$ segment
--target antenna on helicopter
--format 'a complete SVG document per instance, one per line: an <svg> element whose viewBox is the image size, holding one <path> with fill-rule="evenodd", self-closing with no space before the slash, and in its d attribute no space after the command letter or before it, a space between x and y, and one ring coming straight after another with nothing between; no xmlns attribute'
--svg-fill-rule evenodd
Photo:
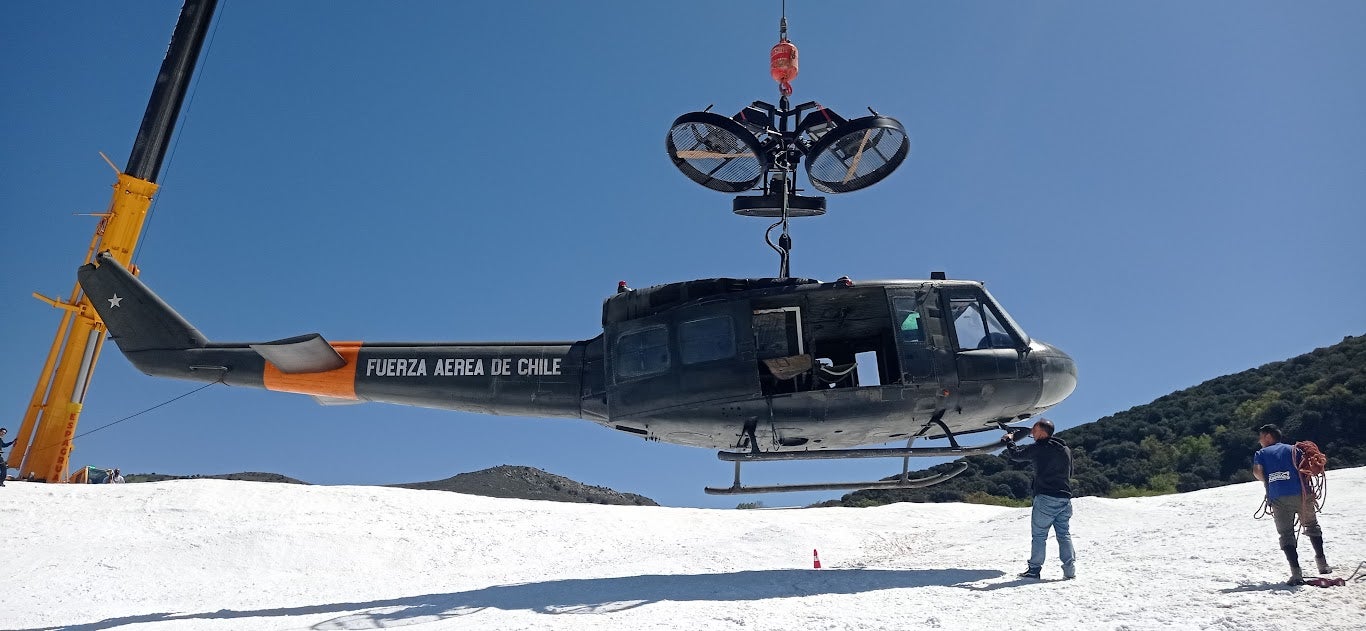
<svg viewBox="0 0 1366 631"><path fill-rule="evenodd" d="M798 70L797 48L788 38L784 3L779 25L779 42L770 50L770 75L779 85L779 106L757 100L730 118L706 110L684 114L675 120L666 139L666 149L674 165L691 180L725 194L759 189L763 194L737 196L733 201L733 213L745 216L779 218L765 231L765 242L780 255L779 279L789 278L792 241L788 231L789 218L824 215L826 208L825 197L797 195L796 176L798 163L806 156L806 176L814 188L826 193L847 193L865 188L883 180L903 162L911 146L902 124L869 108L871 115L848 120L813 100L793 107L788 102ZM782 230L776 246L769 236L779 226Z"/></svg>

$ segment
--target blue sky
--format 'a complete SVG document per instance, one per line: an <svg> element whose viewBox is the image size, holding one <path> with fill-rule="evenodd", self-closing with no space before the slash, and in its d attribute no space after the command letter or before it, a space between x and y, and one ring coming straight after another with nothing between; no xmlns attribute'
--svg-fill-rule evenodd
<svg viewBox="0 0 1366 631"><path fill-rule="evenodd" d="M896 173L871 189L830 197L828 215L793 222L793 274L818 278L925 278L932 269L983 281L1029 333L1069 351L1080 364L1079 390L1051 415L1061 428L1075 426L1188 386L1366 333L1366 37L1366 4L1358 2L1089 2L825 3L795 0L788 5L791 37L802 52L794 99L816 100L852 118L869 106L904 123L913 153ZM623 278L636 287L695 278L773 276L778 260L762 242L765 221L731 215L729 197L693 184L670 166L662 142L674 117L713 104L724 114L778 95L767 71L767 50L776 40L777 2L268 3L224 1L137 257L147 283L213 340L259 341L318 331L331 340L443 341L588 339L600 331L601 302ZM522 464L682 506L731 506L746 498L780 506L836 497L836 493L720 498L702 495L703 485L728 483L731 469L710 451L648 442L583 421L490 417L376 404L325 409L308 397L217 386L77 441L74 462L167 474L274 471L320 484L367 484L428 480L502 464ZM0 25L5 187L0 190L0 342L6 350L0 381L0 419L16 429L60 315L28 294L67 295L96 222L84 214L105 210L114 176L97 151L124 165L179 9L178 1L136 3L17 3ZM89 430L187 392L197 384L146 378L110 346L101 359L79 430ZM872 478L899 472L899 460L754 466L745 476L755 483Z"/></svg>

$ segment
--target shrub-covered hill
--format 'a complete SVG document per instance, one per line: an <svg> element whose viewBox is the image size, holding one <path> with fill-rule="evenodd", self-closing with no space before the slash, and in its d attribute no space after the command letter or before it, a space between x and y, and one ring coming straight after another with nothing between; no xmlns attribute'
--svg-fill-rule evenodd
<svg viewBox="0 0 1366 631"><path fill-rule="evenodd" d="M658 506L654 500L634 493L622 493L609 488L588 485L532 467L504 465L488 469L458 475L443 480L391 485L404 488L451 491L462 493L492 497L619 505Z"/></svg>
<svg viewBox="0 0 1366 631"><path fill-rule="evenodd" d="M585 503L650 506L658 505L654 500L634 493L621 493L609 488L588 485L532 467L504 465L457 475L443 480L387 485L404 488L449 491L479 496ZM300 484L309 483L276 473L244 472L239 473L208 475L127 474L125 481L131 483L184 479L217 479Z"/></svg>
<svg viewBox="0 0 1366 631"><path fill-rule="evenodd" d="M1250 459L1257 448L1256 428L1269 422L1280 425L1287 441L1312 440L1327 454L1330 469L1366 465L1366 337L1346 337L1341 343L1286 360L1212 380L1084 425L1057 432L1071 447L1074 455L1074 491L1077 495L1128 496L1180 492L1252 480ZM1013 464L998 456L968 456L969 469L949 482L926 489L855 492L822 505L869 506L901 501L963 501L1014 505L1027 504L1032 474L1028 464ZM952 468L952 462L928 469L936 473Z"/></svg>
<svg viewBox="0 0 1366 631"><path fill-rule="evenodd" d="M241 472L237 473L204 475L197 474L189 475L175 475L151 473L133 473L125 476L125 481L129 483L156 482L168 480L191 479L215 479L296 484L308 484L307 482L279 474L264 472Z"/></svg>

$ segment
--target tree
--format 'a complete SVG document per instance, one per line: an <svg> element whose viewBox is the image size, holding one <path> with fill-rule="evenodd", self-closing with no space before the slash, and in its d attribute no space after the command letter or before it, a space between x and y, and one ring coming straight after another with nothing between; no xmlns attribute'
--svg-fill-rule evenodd
<svg viewBox="0 0 1366 631"><path fill-rule="evenodd" d="M1258 448L1256 429L1266 423L1280 424L1288 440L1314 440L1329 458L1329 469L1366 465L1366 336L1355 336L1333 346L1209 381L1057 434L1072 447L1074 464L1074 495L1142 495L1173 491L1180 492L1249 481L1253 454ZM917 501L956 501L960 497L1019 497L1021 484L1030 480L1022 465L1010 464L994 456L969 456L970 470L944 484L928 489L856 492L845 496L844 506L858 502ZM937 474L956 465L948 463L930 469Z"/></svg>

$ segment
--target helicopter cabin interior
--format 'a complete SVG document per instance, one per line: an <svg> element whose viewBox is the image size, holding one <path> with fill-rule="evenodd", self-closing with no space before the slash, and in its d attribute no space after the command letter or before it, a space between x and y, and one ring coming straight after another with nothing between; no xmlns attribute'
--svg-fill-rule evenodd
<svg viewBox="0 0 1366 631"><path fill-rule="evenodd" d="M858 286L801 279L714 279L665 285L620 293L608 299L604 306L605 350L609 358L608 403L614 414L638 412L731 397L770 396L825 389L894 385L937 384L947 375L967 381L1019 376L1021 350L1029 343L979 284L968 282L891 282ZM732 294L762 288L743 299Z"/></svg>

